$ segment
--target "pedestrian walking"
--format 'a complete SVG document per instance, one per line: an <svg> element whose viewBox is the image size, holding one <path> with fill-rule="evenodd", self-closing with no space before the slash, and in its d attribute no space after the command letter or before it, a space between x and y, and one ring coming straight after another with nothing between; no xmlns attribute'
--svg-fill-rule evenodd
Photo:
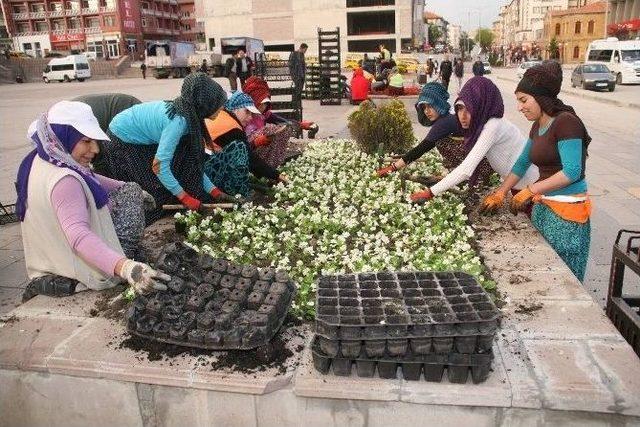
<svg viewBox="0 0 640 427"><path fill-rule="evenodd" d="M225 74L229 81L230 87L230 91L233 92L237 91L237 81L238 77L237 70L237 53L226 60L225 65Z"/></svg>
<svg viewBox="0 0 640 427"><path fill-rule="evenodd" d="M204 73L204 74L208 74L209 69L208 67L207 60L205 59L203 59L198 71Z"/></svg>
<svg viewBox="0 0 640 427"><path fill-rule="evenodd" d="M143 62L140 67L141 72L142 74L142 78L145 79L146 79L146 73L147 67L145 63Z"/></svg>
<svg viewBox="0 0 640 427"><path fill-rule="evenodd" d="M443 86L448 90L449 82L453 71L453 67L451 62L449 58L449 54L446 54L442 63L441 61L439 74L442 81Z"/></svg>
<svg viewBox="0 0 640 427"><path fill-rule="evenodd" d="M476 60L473 64L472 69L474 76L483 76L484 74L484 65L479 56Z"/></svg>
<svg viewBox="0 0 640 427"><path fill-rule="evenodd" d="M297 50L291 53L289 57L288 63L291 78L293 79L295 93L294 102L297 103L301 103L302 93L304 87L306 70L305 56L308 46L306 43L302 43Z"/></svg>
<svg viewBox="0 0 640 427"><path fill-rule="evenodd" d="M464 66L463 62L461 58L457 58L455 61L454 70L454 74L456 78L458 85L458 93L459 93L462 87L462 83L464 72Z"/></svg>
<svg viewBox="0 0 640 427"><path fill-rule="evenodd" d="M526 186L511 199L510 210L515 214L533 204L531 219L534 225L580 281L584 280L590 245L590 216L592 208L585 177L587 149L591 139L585 126L572 107L565 104L557 98L562 85L562 68L556 61L547 61L542 64L528 69L515 90L519 110L532 123L529 138L511 172L502 185L482 203L486 210L493 210L501 206L507 193L532 164L540 168L540 179Z"/></svg>
<svg viewBox="0 0 640 427"><path fill-rule="evenodd" d="M525 139L517 126L512 123L504 117L504 105L500 91L492 81L484 77L474 77L466 83L454 105L457 116L463 131L464 139L463 148L467 154L463 161L440 181L431 187L411 195L411 201L420 203L439 195L463 182L468 180L471 186L475 185L478 180L480 172L479 166L485 157L493 170L503 178L508 176L525 145ZM516 181L515 188L522 189L535 182L539 178L537 167L533 165L525 170L523 176Z"/></svg>
<svg viewBox="0 0 640 427"><path fill-rule="evenodd" d="M246 81L251 75L251 71L253 67L253 62L250 58L246 56L246 52L242 49L239 49L237 53L237 75L240 80L241 88L243 88Z"/></svg>

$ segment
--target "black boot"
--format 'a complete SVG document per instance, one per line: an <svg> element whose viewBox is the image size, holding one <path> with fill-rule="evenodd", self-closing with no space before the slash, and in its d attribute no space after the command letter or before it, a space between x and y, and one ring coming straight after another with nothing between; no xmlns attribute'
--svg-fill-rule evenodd
<svg viewBox="0 0 640 427"><path fill-rule="evenodd" d="M308 131L307 137L310 139L314 139L319 130L319 126L318 125L314 123L315 124L311 125Z"/></svg>
<svg viewBox="0 0 640 427"><path fill-rule="evenodd" d="M37 295L45 295L55 297L69 296L74 294L78 281L66 277L55 275L47 275L32 280L27 285L23 293L22 301L25 302Z"/></svg>

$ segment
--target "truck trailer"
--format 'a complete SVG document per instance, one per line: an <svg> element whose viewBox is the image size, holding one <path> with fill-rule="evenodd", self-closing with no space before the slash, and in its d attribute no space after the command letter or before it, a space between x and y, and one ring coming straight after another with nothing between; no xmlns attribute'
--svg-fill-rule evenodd
<svg viewBox="0 0 640 427"><path fill-rule="evenodd" d="M145 63L148 69L153 71L154 77L158 79L163 78L168 78L171 74L175 78L181 78L190 73L189 57L195 53L195 44L190 42L170 41L149 43L145 52Z"/></svg>

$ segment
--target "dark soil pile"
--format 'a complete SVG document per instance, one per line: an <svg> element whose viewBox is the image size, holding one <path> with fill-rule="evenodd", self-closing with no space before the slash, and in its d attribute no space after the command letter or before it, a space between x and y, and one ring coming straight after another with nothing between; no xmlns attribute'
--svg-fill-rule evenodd
<svg viewBox="0 0 640 427"><path fill-rule="evenodd" d="M94 306L88 313L93 317L104 317L111 320L120 321L124 322L125 316L129 303L126 299L122 298L114 303L111 302L115 297L124 292L126 287L123 283L112 288L101 291L99 297Z"/></svg>

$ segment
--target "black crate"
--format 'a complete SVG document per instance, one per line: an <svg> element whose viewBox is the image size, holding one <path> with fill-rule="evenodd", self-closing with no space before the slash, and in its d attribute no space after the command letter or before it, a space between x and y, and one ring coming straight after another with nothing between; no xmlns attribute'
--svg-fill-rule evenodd
<svg viewBox="0 0 640 427"><path fill-rule="evenodd" d="M494 335L500 318L499 311L489 296L471 275L459 272L381 272L352 275L328 275L320 277L317 286L316 313L316 333L330 340L371 340L409 338L470 336L483 337Z"/></svg>
<svg viewBox="0 0 640 427"><path fill-rule="evenodd" d="M398 377L398 372L406 380L418 381L423 377L426 381L441 382L446 368L448 380L453 383L466 383L470 376L473 383L480 383L486 380L490 374L493 357L493 352L484 353L462 354L458 353L415 355L408 355L402 358L390 357L368 357L364 352L354 357L331 357L322 351L316 338L312 344L312 355L315 369L324 374L328 374L331 369L336 376L349 376L353 374L353 364L356 368L355 373L360 377L373 377L377 371L379 377L385 379L394 379Z"/></svg>
<svg viewBox="0 0 640 427"><path fill-rule="evenodd" d="M266 344L275 334L281 326L295 294L296 287L286 274L268 269L259 270L253 266L241 266L225 260L214 259L207 255L199 254L182 243L173 243L166 246L155 264L156 268L173 276L166 291L154 292L148 296L137 296L127 314L127 326L131 333L152 340L184 346L215 350L252 349Z"/></svg>

